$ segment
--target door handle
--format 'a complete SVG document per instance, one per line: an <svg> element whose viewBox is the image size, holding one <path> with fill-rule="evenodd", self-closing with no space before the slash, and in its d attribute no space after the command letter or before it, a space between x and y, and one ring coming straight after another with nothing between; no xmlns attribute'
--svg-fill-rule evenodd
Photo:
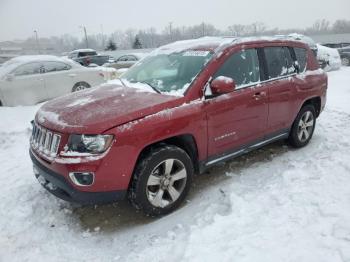
<svg viewBox="0 0 350 262"><path fill-rule="evenodd" d="M73 74L69 74L70 77L74 77L78 74L71 73Z"/></svg>
<svg viewBox="0 0 350 262"><path fill-rule="evenodd" d="M256 100L258 100L264 97L266 97L266 92L262 91L263 92L258 92L253 95L253 98Z"/></svg>

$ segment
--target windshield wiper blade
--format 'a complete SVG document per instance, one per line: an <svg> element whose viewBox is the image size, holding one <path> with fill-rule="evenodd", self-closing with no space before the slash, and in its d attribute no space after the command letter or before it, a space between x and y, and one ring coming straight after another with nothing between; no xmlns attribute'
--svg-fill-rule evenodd
<svg viewBox="0 0 350 262"><path fill-rule="evenodd" d="M157 89L157 88L153 86L149 83L145 81L143 82L138 82L140 83L148 85L150 87L156 92L160 94L161 94L161 91Z"/></svg>
<svg viewBox="0 0 350 262"><path fill-rule="evenodd" d="M124 87L126 87L125 83L123 82L122 78L118 78Z"/></svg>

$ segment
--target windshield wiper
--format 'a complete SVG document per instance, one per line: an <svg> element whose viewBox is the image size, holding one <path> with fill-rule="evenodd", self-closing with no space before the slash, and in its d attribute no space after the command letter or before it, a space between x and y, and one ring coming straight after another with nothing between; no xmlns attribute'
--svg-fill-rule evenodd
<svg viewBox="0 0 350 262"><path fill-rule="evenodd" d="M123 82L122 78L118 78L124 87L126 87L125 83Z"/></svg>
<svg viewBox="0 0 350 262"><path fill-rule="evenodd" d="M149 83L145 81L143 82L138 82L140 83L148 85L150 87L156 92L160 94L161 94L161 91L155 87L153 86Z"/></svg>

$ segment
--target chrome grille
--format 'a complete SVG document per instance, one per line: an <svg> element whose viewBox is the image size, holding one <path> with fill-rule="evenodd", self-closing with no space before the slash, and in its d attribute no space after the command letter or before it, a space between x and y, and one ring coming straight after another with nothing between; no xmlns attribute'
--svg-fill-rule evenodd
<svg viewBox="0 0 350 262"><path fill-rule="evenodd" d="M45 155L52 157L56 156L58 151L59 145L61 138L61 136L52 132L51 131L40 126L33 122L33 126L31 138L30 140L32 147Z"/></svg>

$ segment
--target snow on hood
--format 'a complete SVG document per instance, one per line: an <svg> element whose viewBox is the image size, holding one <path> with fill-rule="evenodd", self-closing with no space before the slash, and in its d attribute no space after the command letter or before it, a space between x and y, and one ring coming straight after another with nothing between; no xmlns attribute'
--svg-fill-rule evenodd
<svg viewBox="0 0 350 262"><path fill-rule="evenodd" d="M111 128L158 112L165 109L173 107L180 103L180 98L173 96L164 95L111 84L81 91L58 98L44 104L37 113L36 118L37 122L49 129L64 133L77 133L94 134L101 133Z"/></svg>

